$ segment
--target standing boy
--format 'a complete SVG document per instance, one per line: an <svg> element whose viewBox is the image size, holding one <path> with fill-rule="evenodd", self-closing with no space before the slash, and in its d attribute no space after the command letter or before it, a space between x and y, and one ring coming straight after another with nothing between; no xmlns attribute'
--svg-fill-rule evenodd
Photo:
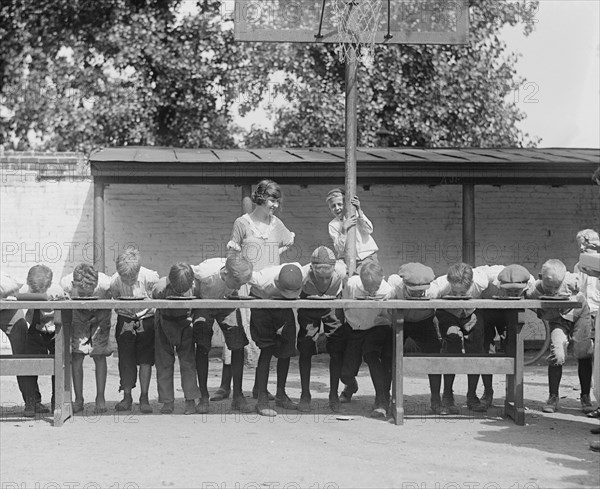
<svg viewBox="0 0 600 489"><path fill-rule="evenodd" d="M73 413L77 413L83 410L84 405L83 390L83 362L85 355L89 355L95 362L96 396L94 414L100 414L106 412L105 397L105 390L107 375L107 363L106 358L112 354L109 344L111 309L77 309L72 311L68 310L63 310L63 321L71 323L72 370L75 399L73 406ZM94 297L100 299L110 299L110 278L106 275L95 270L94 266L84 263L75 266L73 273L66 276L61 280L61 286L69 298L79 298Z"/></svg>
<svg viewBox="0 0 600 489"><path fill-rule="evenodd" d="M23 312L21 309L4 309L0 311L0 328L8 337L13 355L21 355L25 353L28 325ZM0 274L0 298L6 299L10 297L14 297L21 287L19 283L9 276L4 274ZM48 412L48 409L41 405L41 393L37 389L34 395L34 412ZM24 402L27 402L26 395L24 376L17 376L17 380Z"/></svg>
<svg viewBox="0 0 600 489"><path fill-rule="evenodd" d="M193 311L193 321L194 339L196 346L196 366L201 394L199 409L203 412L208 412L209 398L207 383L208 375L208 355L210 351L213 332L213 325L216 320L224 336L226 345L231 352L231 372L233 384L232 410L246 412L250 410L242 390L244 348L249 342L243 327L239 310L235 309L199 309ZM252 279L252 264L240 254L232 254L227 259L221 258L208 259L193 268L198 285L197 295L203 299L222 299L231 295ZM229 396L228 391L223 398Z"/></svg>
<svg viewBox="0 0 600 489"><path fill-rule="evenodd" d="M546 404L543 408L543 412L552 413L558 410L559 398L559 387L562 376L562 367L566 360L569 339L573 338L573 350L578 362L578 374L580 382L582 399L589 399L591 387L593 344L591 336L591 314L585 295L579 291L578 277L574 274L567 272L564 263L556 259L550 259L542 265L540 279L536 281L534 286L527 291L526 296L530 299L538 299L543 295L556 296L564 296L582 303L582 307L575 309L539 309L537 313L539 318L549 323L551 340L548 362L549 397ZM582 401L582 408L588 407Z"/></svg>
<svg viewBox="0 0 600 489"><path fill-rule="evenodd" d="M154 329L154 308L141 308L129 309L117 308L116 340L118 348L120 384L119 390L124 390L124 397L115 407L115 411L128 411L132 409L132 391L135 386L139 365L140 396L139 401L141 413L152 413L152 408L149 403L148 394L154 357L155 334ZM150 298L152 294L152 289L159 279L158 273L141 266L142 262L140 252L136 249L129 249L117 257L116 264L117 271L111 278L111 293L114 298Z"/></svg>
<svg viewBox="0 0 600 489"><path fill-rule="evenodd" d="M408 309L403 312L404 316L404 343L405 349L408 341L412 341L418 352L425 353L440 353L441 343L437 328L434 322L435 314L435 309ZM394 298L402 300L419 298L426 299L431 298L430 291L431 283L435 277L433 269L420 263L408 263L401 266L397 275L391 275L387 281L394 290ZM431 411L435 414L440 414L442 410L442 404L440 396L441 374L429 374L429 379L431 398Z"/></svg>
<svg viewBox="0 0 600 489"><path fill-rule="evenodd" d="M596 276L592 270L587 269L578 262L574 268L574 272L578 275L581 293L586 297L590 309L592 329L592 338L597 337L599 333L596 331L600 304L600 279ZM584 229L577 233L576 238L579 245L580 254L589 255L597 255L600 249L600 236L594 229ZM590 396L582 394L581 397L582 410L586 413L591 413L596 412L596 417L600 416L600 412L598 408L594 409ZM597 366L600 359L596 356L595 360L590 359L580 364L584 371L590 367L586 364L595 362ZM595 389L599 389L600 378L596 377L594 380ZM596 402L600 400L596 394Z"/></svg>
<svg viewBox="0 0 600 489"><path fill-rule="evenodd" d="M339 330L341 322L333 308L320 308L316 309L300 308L298 312L299 329L297 343L297 347L300 353L299 362L301 385L301 396L298 409L303 412L310 411L311 396L310 391L310 380L312 356L317 354L316 342L321 331L321 323L326 337L326 347L330 357L329 369L330 373L329 407L335 412L339 411L339 403L338 390L341 372L345 340L343 332ZM311 254L311 263L302 268L304 277L301 299L312 296L327 296L331 298L340 298L346 274L346 265L340 261L336 262L335 256L332 250L324 246L320 246Z"/></svg>
<svg viewBox="0 0 600 489"><path fill-rule="evenodd" d="M159 402L163 403L160 414L172 414L174 409L174 376L175 350L178 357L180 370L181 384L185 400L184 414L189 415L197 412L196 401L200 396L196 375L194 356L194 347L191 311L188 307L180 309L164 309L155 311L155 355L157 382ZM193 297L197 287L195 283L192 267L186 263L177 263L170 268L169 275L160 279L153 288L152 295L153 299L168 299L172 297L180 298Z"/></svg>
<svg viewBox="0 0 600 489"><path fill-rule="evenodd" d="M360 274L360 269L363 264L370 261L378 262L377 253L378 247L372 236L373 230L373 226L371 222L367 217L362 209L360 202L357 196L351 197L351 203L355 209L355 213L350 216L345 216L345 191L340 188L334 188L327 193L326 202L334 218L329 224L328 228L330 237L331 237L336 255L338 259L344 260L345 256L346 236L348 231L352 226L356 226L356 274Z"/></svg>
<svg viewBox="0 0 600 489"><path fill-rule="evenodd" d="M535 281L526 268L518 264L512 264L503 268L496 278L482 294L481 298L491 299L495 297L504 298L523 298L526 291ZM506 337L506 328L508 324L511 312L507 309L481 309L484 325L484 332L483 349L486 354L496 353L495 339L497 334L502 339ZM480 400L482 411L490 408L493 403L493 378L492 374L481 375L484 386L484 394Z"/></svg>
<svg viewBox="0 0 600 489"><path fill-rule="evenodd" d="M375 402L370 416L380 418L386 416L389 407L392 376L393 340L390 315L388 309L368 309L344 308L345 320L349 327L347 344L344 356L341 379L345 385L354 387L350 392L355 392L358 388L355 378L357 374L363 357L369 368L370 375L375 389ZM386 300L393 297L394 290L384 279L383 270L379 264L371 261L363 264L359 275L350 277L343 291L343 299L369 299Z"/></svg>
<svg viewBox="0 0 600 489"><path fill-rule="evenodd" d="M286 409L295 410L298 406L288 397L285 390L291 357L296 354L296 326L294 314L292 308L273 309L264 309L252 308L251 312L250 327L252 338L260 350L256 374L256 384L258 392L257 412L263 416L277 416L276 412L269 407L267 389L271 357L277 356L277 389L275 397L275 405ZM300 263L290 263L283 265L269 267L255 273L251 282L251 294L257 298L268 299L297 299L302 291L303 275Z"/></svg>
<svg viewBox="0 0 600 489"><path fill-rule="evenodd" d="M24 353L29 354L55 354L55 311L51 309L30 309L26 311L25 319L29 325L26 337ZM39 264L32 267L28 272L26 283L21 289L20 293L40 294L50 300L55 300L64 298L64 293L60 287L52 284L53 274L50 268L44 265ZM39 376L22 376L25 395L25 402L24 417L34 417L36 413L46 413L50 411L42 404L37 380ZM55 409L55 399L54 376L51 376L52 387L51 410Z"/></svg>
<svg viewBox="0 0 600 489"><path fill-rule="evenodd" d="M472 308L460 309L436 310L436 314L442 339L445 344L445 348L448 353L467 353L484 354L484 323L481 311ZM493 282L504 267L499 265L493 266L482 266L474 268L465 263L458 263L450 266L446 275L439 277L432 282L432 296L442 298L447 295L469 298L480 298L483 292ZM468 374L467 408L474 411L487 411L487 406L491 405L493 395L491 381L491 376L483 376L484 390L484 403L476 395L479 374ZM442 410L440 414L458 414L459 410L455 403L453 392L454 374L444 374L444 390L442 398Z"/></svg>

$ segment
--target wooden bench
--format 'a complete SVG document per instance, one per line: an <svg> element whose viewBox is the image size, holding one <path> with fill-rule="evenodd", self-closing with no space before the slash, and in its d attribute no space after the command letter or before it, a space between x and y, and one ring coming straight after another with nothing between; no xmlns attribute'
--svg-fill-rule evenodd
<svg viewBox="0 0 600 489"><path fill-rule="evenodd" d="M72 380L71 373L71 349L70 340L71 334L69 325L62 325L60 321L55 321L56 328L55 335L55 355L0 355L0 376L35 375L55 375L55 395L54 426L62 426L66 420L72 416L71 391ZM29 302L3 301L0 306L1 309L39 308L48 307L48 302L40 302L43 306L31 306Z"/></svg>
<svg viewBox="0 0 600 489"><path fill-rule="evenodd" d="M394 362L392 392L392 411L396 424L403 424L404 416L403 376L407 374L506 374L506 390L505 413L519 425L524 425L523 384L523 337L521 333L523 322L519 320L519 313L527 309L552 308L577 308L582 306L578 301L504 300L481 299L467 300L441 300L419 301L409 300L371 301L338 299L330 301L314 300L221 300L195 299L186 301L172 300L147 300L143 301L111 300L86 300L52 301L52 308L56 310L71 309L111 309L120 308L135 309L151 307L161 309L204 308L272 308L276 309L289 308L384 308L393 310L394 340ZM504 309L509 310L507 356L455 356L447 355L405 356L403 350L403 311L410 309ZM56 403L54 415L54 426L60 426L72 415L71 400L71 358L69 325L57 325L55 353L54 357L0 356L0 375L56 375ZM48 301L12 301L0 300L0 309L34 309L48 307Z"/></svg>

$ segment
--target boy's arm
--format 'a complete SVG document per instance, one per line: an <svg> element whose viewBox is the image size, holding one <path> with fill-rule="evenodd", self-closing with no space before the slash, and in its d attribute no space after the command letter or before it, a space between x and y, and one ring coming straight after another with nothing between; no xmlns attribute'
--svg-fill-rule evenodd
<svg viewBox="0 0 600 489"><path fill-rule="evenodd" d="M398 299L402 298L400 293L399 292L402 288L403 284L403 280L400 276L396 274L393 274L388 277L387 282L393 290L393 295L390 299Z"/></svg>
<svg viewBox="0 0 600 489"><path fill-rule="evenodd" d="M373 231L373 226L371 222L367 217L364 212L361 206L360 201L357 196L353 196L351 200L351 204L356 208L357 214L357 220L358 228L362 234L366 234L370 235Z"/></svg>
<svg viewBox="0 0 600 489"><path fill-rule="evenodd" d="M152 270L148 270L148 272L146 276L146 289L149 297L150 296L151 297L153 289L158 282L159 282L160 278L157 272Z"/></svg>
<svg viewBox="0 0 600 489"><path fill-rule="evenodd" d="M166 286L166 278L164 277L158 281L157 282L153 287L150 295L152 299L163 299L165 298Z"/></svg>
<svg viewBox="0 0 600 489"><path fill-rule="evenodd" d="M368 234L368 235L372 234L374 229L373 226L371 222L367 217L362 210L361 210L358 215L358 221L357 219L358 227L362 234Z"/></svg>
<svg viewBox="0 0 600 489"><path fill-rule="evenodd" d="M447 275L443 275L435 279L431 284L430 288L428 289L429 295L432 299L439 298L449 294L451 289L449 283L447 279Z"/></svg>
<svg viewBox="0 0 600 489"><path fill-rule="evenodd" d="M542 294L543 296L542 280L536 280L529 283L527 289L525 293L525 299L539 299Z"/></svg>
<svg viewBox="0 0 600 489"><path fill-rule="evenodd" d="M329 223L328 230L329 234L333 242L334 251L337 258L343 259L345 254L346 234L342 225L339 230L335 225L335 220Z"/></svg>
<svg viewBox="0 0 600 489"><path fill-rule="evenodd" d="M6 275L2 274L0 277L0 297L4 298L10 295L13 295L18 292L21 286L17 281Z"/></svg>
<svg viewBox="0 0 600 489"><path fill-rule="evenodd" d="M113 299L118 299L121 295L121 293L119 283L120 283L119 276L117 272L116 272L110 277L110 281L109 290L110 294Z"/></svg>

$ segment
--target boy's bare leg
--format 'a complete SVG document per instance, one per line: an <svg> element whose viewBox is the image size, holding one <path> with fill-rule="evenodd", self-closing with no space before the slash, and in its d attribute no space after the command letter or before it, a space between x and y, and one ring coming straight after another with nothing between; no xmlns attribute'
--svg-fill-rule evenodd
<svg viewBox="0 0 600 489"><path fill-rule="evenodd" d="M81 353L74 352L72 355L72 369L73 387L75 398L73 405L73 412L74 414L82 411L84 406L83 389L83 362L85 355Z"/></svg>
<svg viewBox="0 0 600 489"><path fill-rule="evenodd" d="M141 393L140 394L140 407L142 412L147 412L147 407L149 407L148 395L151 378L152 369L152 365L148 364L141 364L139 368L139 377Z"/></svg>
<svg viewBox="0 0 600 489"><path fill-rule="evenodd" d="M106 412L105 395L105 391L107 376L107 362L105 356L94 356L95 368L96 390L95 413L98 414Z"/></svg>

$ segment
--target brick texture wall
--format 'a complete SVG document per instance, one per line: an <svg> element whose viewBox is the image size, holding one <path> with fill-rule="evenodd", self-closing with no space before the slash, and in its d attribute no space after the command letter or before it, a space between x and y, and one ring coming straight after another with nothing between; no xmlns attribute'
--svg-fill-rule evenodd
<svg viewBox="0 0 600 489"><path fill-rule="evenodd" d="M35 155L4 155L1 159L1 223L2 271L23 280L30 266L38 262L49 264L57 278L69 273L79 261L91 261L93 254L93 188L83 155L69 154L62 159L57 156L36 159ZM172 263L179 261L198 263L204 259L223 255L233 222L240 213L241 188L235 186L116 185L106 188L106 273L113 274L116 255L131 244L136 244L143 253L145 265L165 275ZM505 264L519 262L535 273L547 258L561 258L570 270L576 262L578 253L574 237L578 230L585 228L600 229L600 202L598 189L592 185L584 187L514 186L476 186L476 264ZM437 274L444 274L449 264L461 260L462 218L461 186L395 186L373 185L368 191L359 187L358 194L365 211L374 224L374 236L380 248L379 257L387 274L395 273L402 262L420 261L432 267ZM330 245L326 227L331 217L324 201L329 185L315 185L310 187L283 186L284 200L280 216L288 228L296 233L296 246L288 251L283 260L307 263L314 248L320 244Z"/></svg>
<svg viewBox="0 0 600 489"><path fill-rule="evenodd" d="M106 251L107 273L113 273L115 256L132 243L142 251L146 265L164 275L172 263L179 261L199 262L204 259L223 255L233 222L240 213L241 188L231 185L128 185L112 184L105 190ZM29 267L38 262L47 263L59 277L70 272L79 261L91 261L93 254L93 188L91 179L85 171L68 173L55 166L52 175L43 176L44 165L28 163L23 168L7 167L3 158L1 179L2 269L18 278L24 278ZM571 269L577 259L577 249L574 239L577 230L588 227L600 229L600 202L598 189L590 185L585 187L513 186L476 186L476 265L519 262L535 273L546 258L561 258ZM394 273L400 264L409 261L420 261L431 266L438 275L444 273L448 265L461 259L462 222L461 186L393 186L373 185L368 191L359 187L358 193L365 211L374 224L374 236L380 248L379 257L387 273ZM331 217L323 199L330 186L316 185L305 188L283 185L284 201L279 216L289 229L296 233L296 246L287 252L284 261L308 262L312 250L320 244L331 245L327 232L327 225Z"/></svg>

